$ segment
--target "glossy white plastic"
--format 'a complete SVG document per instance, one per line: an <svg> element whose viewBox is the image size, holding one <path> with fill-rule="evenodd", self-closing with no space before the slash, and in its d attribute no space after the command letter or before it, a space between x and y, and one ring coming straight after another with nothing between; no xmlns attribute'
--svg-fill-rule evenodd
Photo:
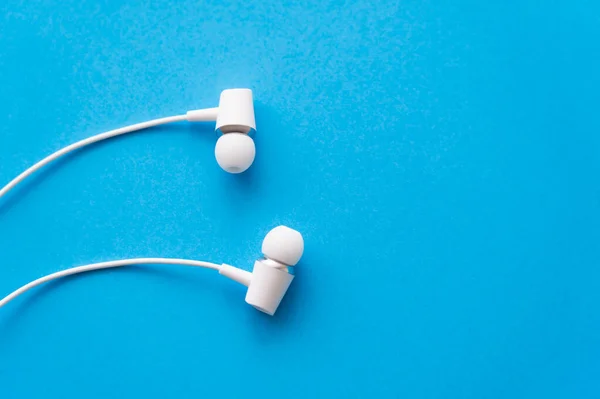
<svg viewBox="0 0 600 399"><path fill-rule="evenodd" d="M261 311L270 315L274 315L280 303L294 278L295 277L286 270L279 269L265 263L264 261L259 260L255 262L252 274L252 278L245 299L246 302Z"/></svg>
<svg viewBox="0 0 600 399"><path fill-rule="evenodd" d="M253 95L251 89L227 89L221 93L218 113L216 121L216 129L223 133L239 132L247 134L256 129L253 101Z"/></svg>

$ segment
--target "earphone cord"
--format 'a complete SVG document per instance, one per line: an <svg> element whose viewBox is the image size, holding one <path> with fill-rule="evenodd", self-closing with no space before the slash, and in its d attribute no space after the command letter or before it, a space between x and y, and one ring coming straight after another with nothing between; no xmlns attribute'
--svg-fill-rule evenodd
<svg viewBox="0 0 600 399"><path fill-rule="evenodd" d="M216 270L220 270L221 266L217 264L208 262L193 260L170 258L135 258L131 259L104 262L75 267L54 273L48 275L37 279L25 285L9 294L0 301L0 308L20 295L35 287L52 280L71 275L97 270L126 266L144 264L167 264L207 268Z"/></svg>
<svg viewBox="0 0 600 399"><path fill-rule="evenodd" d="M0 198L6 194L18 184L29 176L48 164L64 155L88 145L110 138L121 135L164 124L183 121L187 120L186 115L177 115L175 116L161 118L128 126L103 133L79 141L61 149L43 159L27 169L11 181L0 190Z"/></svg>

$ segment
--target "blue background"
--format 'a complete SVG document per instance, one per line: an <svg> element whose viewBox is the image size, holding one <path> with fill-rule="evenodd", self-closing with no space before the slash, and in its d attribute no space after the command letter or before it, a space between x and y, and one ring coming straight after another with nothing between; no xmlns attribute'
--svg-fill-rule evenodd
<svg viewBox="0 0 600 399"><path fill-rule="evenodd" d="M0 310L0 398L400 397L413 398L594 398L600 397L600 273L599 104L600 80L600 7L597 2L477 1L324 1L312 2L248 1L226 4L221 1L9 1L0 5L0 181L5 182L42 157L74 141L120 126L216 105L221 89L246 86L254 89L258 129L256 162L250 171L239 177L222 172L214 161L212 125L176 124L104 142L71 156L35 176L0 202L0 293L6 293L39 276L75 265L138 256L186 257L251 267L267 230L284 223L303 232L307 247L295 281L275 318L260 314L244 303L244 289L210 271L171 267L139 267L84 275L48 285Z"/></svg>

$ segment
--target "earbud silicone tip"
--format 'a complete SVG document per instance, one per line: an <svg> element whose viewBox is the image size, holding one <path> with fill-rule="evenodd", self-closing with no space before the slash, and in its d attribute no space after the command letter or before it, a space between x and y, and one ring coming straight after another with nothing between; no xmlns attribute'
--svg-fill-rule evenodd
<svg viewBox="0 0 600 399"><path fill-rule="evenodd" d="M246 134L240 133L228 133L221 136L218 140L215 147L215 156L218 163L223 170L235 174L243 172L251 166L255 157L255 145L253 139Z"/></svg>
<svg viewBox="0 0 600 399"><path fill-rule="evenodd" d="M271 230L266 236L262 244L262 253L269 258L290 266L296 265L302 256L304 248L304 243L302 235L297 231L285 226L278 226Z"/></svg>

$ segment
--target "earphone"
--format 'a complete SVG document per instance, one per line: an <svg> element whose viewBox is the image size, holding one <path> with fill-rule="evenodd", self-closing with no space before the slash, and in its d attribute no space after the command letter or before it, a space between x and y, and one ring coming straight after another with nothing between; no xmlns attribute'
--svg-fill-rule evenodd
<svg viewBox="0 0 600 399"><path fill-rule="evenodd" d="M285 226L278 226L270 231L265 237L262 244L262 252L264 256L256 261L251 272L226 264L219 264L196 260L165 258L138 258L98 263L71 268L42 277L23 286L0 300L0 308L23 293L46 282L71 275L91 271L125 266L145 264L168 264L206 268L216 270L222 275L248 287L245 299L247 303L264 313L274 315L282 299L286 293L294 277L293 268L301 258L304 250L304 243L302 235L297 231Z"/></svg>
<svg viewBox="0 0 600 399"><path fill-rule="evenodd" d="M219 265L214 263L194 260L165 258L139 258L105 262L71 268L42 277L23 286L0 300L0 308L25 292L48 281L75 274L96 270L142 264L171 264L207 268L217 270L221 274L247 287L246 302L262 312L273 316L294 277L293 267L299 262L304 250L304 241L302 235L297 231L285 226L278 226L270 231L265 238L262 245L263 258L256 261L251 272L226 264ZM215 129L219 135L215 148L215 157L222 170L235 174L243 172L251 166L255 157L255 146L251 135L256 129L252 92L248 89L229 89L222 91L218 107L188 111L186 114L157 119L109 131L72 144L46 157L20 174L0 190L0 198L29 176L53 161L71 152L91 144L113 137L155 126L179 121L200 122L216 121Z"/></svg>
<svg viewBox="0 0 600 399"><path fill-rule="evenodd" d="M221 93L219 107L194 110L189 111L185 114L156 119L105 132L74 143L55 152L33 165L16 177L0 190L0 197L2 197L22 181L40 169L57 159L63 156L88 145L117 136L169 123L186 121L191 122L216 122L215 130L220 135L215 147L215 157L221 168L230 173L242 173L252 165L255 157L255 149L254 140L250 137L256 130L252 91L248 89L227 89Z"/></svg>
<svg viewBox="0 0 600 399"><path fill-rule="evenodd" d="M251 134L256 131L252 92L248 89L229 89L223 91L220 96L219 107L207 109L188 111L186 117L188 122L216 121L216 132L221 135L217 141L215 148L215 157L221 168L230 173L241 173L248 169L254 161L255 155L255 146Z"/></svg>

